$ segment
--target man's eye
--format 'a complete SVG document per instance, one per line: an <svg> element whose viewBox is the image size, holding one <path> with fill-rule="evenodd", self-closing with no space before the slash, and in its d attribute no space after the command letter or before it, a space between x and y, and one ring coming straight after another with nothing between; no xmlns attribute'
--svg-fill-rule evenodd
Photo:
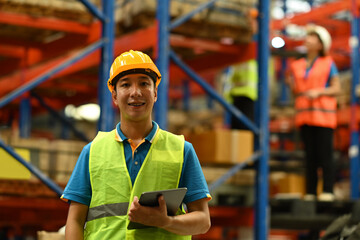
<svg viewBox="0 0 360 240"><path fill-rule="evenodd" d="M127 83L123 83L119 86L122 87L128 87L130 85Z"/></svg>
<svg viewBox="0 0 360 240"><path fill-rule="evenodd" d="M141 84L144 86L148 86L151 85L147 82L142 82Z"/></svg>

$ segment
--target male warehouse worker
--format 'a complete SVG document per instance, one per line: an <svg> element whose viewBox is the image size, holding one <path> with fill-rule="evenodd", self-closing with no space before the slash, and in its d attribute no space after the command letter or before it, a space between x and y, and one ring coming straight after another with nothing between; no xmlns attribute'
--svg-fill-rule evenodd
<svg viewBox="0 0 360 240"><path fill-rule="evenodd" d="M108 133L100 132L93 141L84 147L62 197L63 199L71 201L66 226L66 240L85 239L144 239L148 240L191 239L191 235L201 234L207 232L210 226L208 202L211 198L197 157L192 145L184 140L183 136L178 136L160 129L157 123L151 120L153 106L157 99L157 89L161 79L161 74L149 56L139 51L130 50L117 57L111 66L108 87L111 93L114 104L120 109L120 121L114 130ZM158 200L160 207L150 207L140 206L138 198L142 192L177 188L185 186L188 190L184 198L188 213L177 211L181 214L174 216L168 216L165 201L161 195ZM128 221L136 222L155 227L143 229L127 230Z"/></svg>

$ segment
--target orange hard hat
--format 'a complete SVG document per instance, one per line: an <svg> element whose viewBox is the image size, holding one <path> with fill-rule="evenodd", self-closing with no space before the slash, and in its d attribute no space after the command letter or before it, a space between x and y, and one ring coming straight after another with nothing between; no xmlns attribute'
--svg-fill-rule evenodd
<svg viewBox="0 0 360 240"><path fill-rule="evenodd" d="M154 80L156 87L158 86L161 80L161 75L158 69L154 63L148 55L139 51L131 50L123 53L115 59L110 69L110 76L108 82L108 87L111 93L113 91L117 81L119 79L123 76L130 74L139 73L145 74L149 76Z"/></svg>

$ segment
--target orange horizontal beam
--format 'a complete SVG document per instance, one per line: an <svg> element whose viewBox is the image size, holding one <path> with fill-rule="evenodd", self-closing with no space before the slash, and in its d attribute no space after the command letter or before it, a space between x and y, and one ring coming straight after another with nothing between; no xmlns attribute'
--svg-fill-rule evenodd
<svg viewBox="0 0 360 240"><path fill-rule="evenodd" d="M143 29L138 30L132 33L124 35L114 40L114 53L115 57L119 55L125 51L129 51L130 49L137 50L144 50L151 49L151 48L155 49L157 45L157 25L155 24L151 26Z"/></svg>
<svg viewBox="0 0 360 240"><path fill-rule="evenodd" d="M15 89L23 84L28 81L38 76L54 66L56 66L70 57L68 56L59 58L43 63L31 68L29 68L25 71L18 71L8 76L6 76L2 78L0 78L0 96L3 96L7 93Z"/></svg>
<svg viewBox="0 0 360 240"><path fill-rule="evenodd" d="M322 26L326 26L330 31L333 30L340 29L347 25L351 25L350 24L349 22L344 20L340 20L328 18L324 18L317 21L317 24Z"/></svg>
<svg viewBox="0 0 360 240"><path fill-rule="evenodd" d="M170 43L172 46L188 48L193 48L195 52L198 51L206 51L219 52L233 54L236 52L240 52L242 50L240 45L226 45L215 41L207 40L196 38L191 38L180 35L171 34L170 39Z"/></svg>
<svg viewBox="0 0 360 240"><path fill-rule="evenodd" d="M38 76L50 68L64 61L69 58L71 54L67 54L67 55L59 57L37 65L33 67L29 67L26 72L22 72L18 71L11 75L6 77L0 78L0 96L2 96L34 78ZM115 40L114 45L114 53L119 54L130 49L146 49L152 47L156 44L156 28L152 26L148 28L137 31L131 34L126 35ZM73 65L60 72L51 78L64 76L69 74L83 70L90 67L98 65L100 61L100 51L98 50L89 55L85 58L79 61ZM143 41L143 36L147 36L146 41Z"/></svg>
<svg viewBox="0 0 360 240"><path fill-rule="evenodd" d="M255 51L256 47L255 43L246 44L234 46L223 46L209 42L208 43L205 48L207 49L218 50L219 52L207 55L188 62L189 65L195 70L200 72L205 71L212 71L217 69L221 69L232 64L255 58ZM114 43L114 48L115 56L130 49L136 49L140 50L155 49L157 46L157 25L154 25L147 28L139 30L116 39ZM0 78L0 97L41 74L46 70L64 61L71 56L68 54L28 68L24 73L19 71L7 77ZM100 61L100 51L96 51L78 62L52 77L55 78L65 76L85 69L91 67L97 66ZM170 68L171 76L171 82L182 80L188 77L177 67L172 64ZM207 41L195 41L196 44L200 44ZM231 52L231 54L224 54L222 51L224 48L226 52ZM209 58L217 60L215 61L208 61ZM144 41L144 36L146 36L146 41ZM176 39L178 45L180 44ZM77 54L75 52L70 54Z"/></svg>
<svg viewBox="0 0 360 240"><path fill-rule="evenodd" d="M305 25L311 23L318 22L316 21L321 21L336 13L340 11L346 10L350 10L351 8L351 1L345 0L339 0L339 1L322 4L321 6L311 9L311 11L306 13L300 13L290 18L287 17L283 19L279 20L275 20L271 22L272 29L283 29L289 24ZM356 0L357 7L359 7L360 5L360 1Z"/></svg>
<svg viewBox="0 0 360 240"><path fill-rule="evenodd" d="M91 25L87 25L72 21L65 20L52 18L39 17L35 17L21 14L4 12L5 11L0 11L0 23L5 24L21 26L51 30L76 33L81 34L86 34L90 32Z"/></svg>
<svg viewBox="0 0 360 240"><path fill-rule="evenodd" d="M24 47L15 46L11 45L2 45L4 44L0 45L0 56L2 56L14 58L24 58L25 54L26 51Z"/></svg>

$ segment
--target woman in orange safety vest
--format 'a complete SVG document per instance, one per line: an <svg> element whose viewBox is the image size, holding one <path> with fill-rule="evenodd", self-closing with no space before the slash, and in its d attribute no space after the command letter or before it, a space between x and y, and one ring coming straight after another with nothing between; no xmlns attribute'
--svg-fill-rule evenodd
<svg viewBox="0 0 360 240"><path fill-rule="evenodd" d="M331 45L331 36L325 28L318 26L310 26L305 41L305 45L307 49L306 57L294 61L291 65L292 79L288 82L295 95L295 108L296 112L295 121L295 125L300 128L300 133L304 146L306 162L306 191L305 200L315 200L317 194L318 174L318 169L321 168L323 177L323 192L318 197L319 200L330 201L334 200L333 189L335 176L333 152L333 133L336 126L336 110L337 104L335 96L340 92L340 85L337 69L331 57L327 55Z"/></svg>

